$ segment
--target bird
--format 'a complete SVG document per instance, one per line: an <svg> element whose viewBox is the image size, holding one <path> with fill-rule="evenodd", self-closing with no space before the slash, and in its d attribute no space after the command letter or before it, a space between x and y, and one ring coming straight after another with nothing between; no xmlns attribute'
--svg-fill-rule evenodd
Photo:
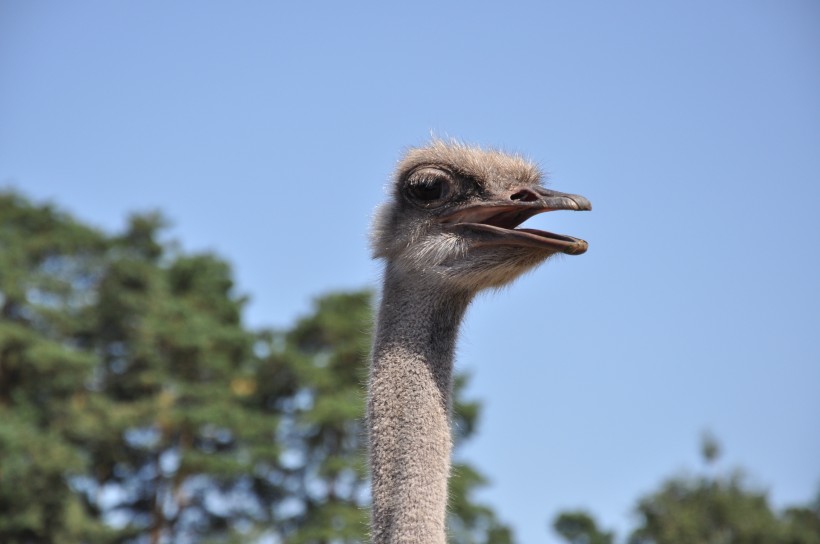
<svg viewBox="0 0 820 544"><path fill-rule="evenodd" d="M454 351L460 324L469 305L478 292L506 285L556 254L580 255L588 249L586 240L518 226L536 214L556 210L591 210L591 203L583 197L546 188L539 166L523 156L452 140L433 139L430 143L408 149L398 163L385 200L375 211L369 239L374 258L383 260L383 281L375 319L368 380L366 420L371 491L370 537L373 544L444 544L446 540L446 510L452 443L450 423Z"/></svg>

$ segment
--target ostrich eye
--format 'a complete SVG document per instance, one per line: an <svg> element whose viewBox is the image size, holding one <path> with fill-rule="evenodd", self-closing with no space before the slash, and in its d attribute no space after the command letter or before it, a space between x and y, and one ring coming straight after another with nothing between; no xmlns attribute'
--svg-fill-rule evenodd
<svg viewBox="0 0 820 544"><path fill-rule="evenodd" d="M431 201L440 199L444 193L444 181L440 178L429 180L425 180L410 187L410 191L412 195L419 200L426 201Z"/></svg>
<svg viewBox="0 0 820 544"><path fill-rule="evenodd" d="M450 190L450 180L442 175L425 173L425 174L410 180L406 190L409 197L426 207L430 206L437 202L442 200L449 196Z"/></svg>

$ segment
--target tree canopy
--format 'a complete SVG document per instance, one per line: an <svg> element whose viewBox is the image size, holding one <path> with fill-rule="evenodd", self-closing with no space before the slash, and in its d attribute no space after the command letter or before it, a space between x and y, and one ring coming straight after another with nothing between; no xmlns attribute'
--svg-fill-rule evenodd
<svg viewBox="0 0 820 544"><path fill-rule="evenodd" d="M720 455L720 445L714 437L706 433L702 439L701 452L709 470L699 475L683 475L670 478L661 483L658 489L639 499L635 508L638 523L624 542L633 544L820 544L820 493L812 504L788 508L778 513L769 504L766 492L749 484L743 472L737 469L724 473L716 471L714 465ZM600 529L592 515L584 510L561 512L553 521L553 529L569 544L615 544L615 534Z"/></svg>

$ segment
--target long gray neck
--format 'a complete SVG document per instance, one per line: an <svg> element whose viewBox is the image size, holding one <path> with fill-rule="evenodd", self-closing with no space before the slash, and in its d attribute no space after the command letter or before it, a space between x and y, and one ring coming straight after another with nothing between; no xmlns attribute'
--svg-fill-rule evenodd
<svg viewBox="0 0 820 544"><path fill-rule="evenodd" d="M450 423L453 356L460 322L471 299L470 295L449 293L423 278L403 277L388 263L375 334L369 382L368 421L372 486L372 544L442 544L446 543L445 524L450 457L452 447Z"/></svg>

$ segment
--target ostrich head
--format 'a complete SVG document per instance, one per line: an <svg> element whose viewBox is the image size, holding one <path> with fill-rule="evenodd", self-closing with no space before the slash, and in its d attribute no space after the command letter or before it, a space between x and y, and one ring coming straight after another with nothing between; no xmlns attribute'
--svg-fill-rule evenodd
<svg viewBox="0 0 820 544"><path fill-rule="evenodd" d="M459 144L434 140L429 146L410 150L399 164L391 188L389 200L379 208L375 216L371 239L374 257L387 259L397 273L410 273L427 281L443 282L443 286L474 293L485 288L502 286L556 253L575 255L586 252L587 243L579 239L538 230L516 227L535 214L556 210L591 210L591 204L586 198L547 189L542 184L542 174L533 163L521 157Z"/></svg>

